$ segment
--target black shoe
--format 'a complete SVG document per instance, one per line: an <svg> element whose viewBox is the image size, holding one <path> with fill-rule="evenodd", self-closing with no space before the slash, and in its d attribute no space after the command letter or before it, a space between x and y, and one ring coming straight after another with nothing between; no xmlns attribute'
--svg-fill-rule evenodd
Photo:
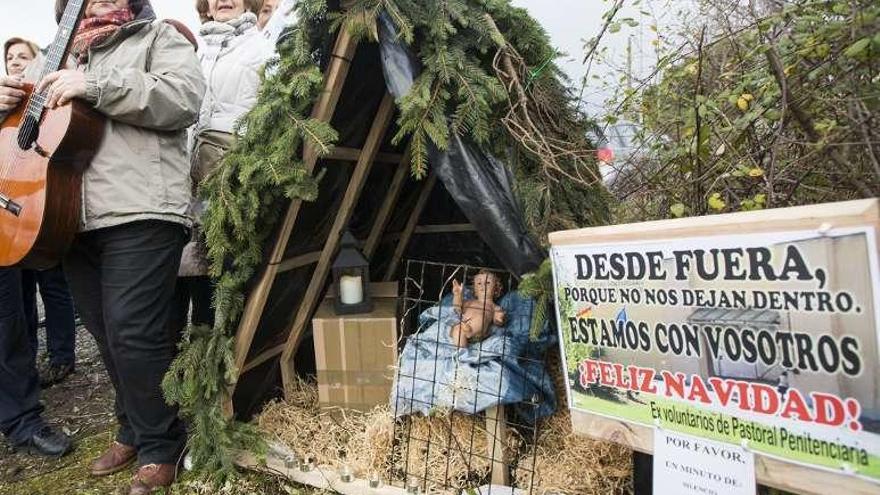
<svg viewBox="0 0 880 495"><path fill-rule="evenodd" d="M38 455L48 457L61 457L69 453L73 450L73 445L71 439L66 435L48 426L44 426L35 433L24 443L16 446L16 450L27 453L31 455Z"/></svg>
<svg viewBox="0 0 880 495"><path fill-rule="evenodd" d="M75 367L73 363L69 363L67 364L49 364L47 367L40 371L40 384L41 388L46 388L62 382L74 371Z"/></svg>

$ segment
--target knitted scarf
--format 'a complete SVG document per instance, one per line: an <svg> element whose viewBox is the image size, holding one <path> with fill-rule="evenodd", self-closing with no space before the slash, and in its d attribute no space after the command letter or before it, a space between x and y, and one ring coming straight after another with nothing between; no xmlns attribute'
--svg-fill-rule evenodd
<svg viewBox="0 0 880 495"><path fill-rule="evenodd" d="M87 18L82 20L72 44L71 52L77 59L79 63L85 63L88 59L90 48L108 39L119 31L123 25L133 20L134 16L130 9L126 8L113 11L101 16Z"/></svg>
<svg viewBox="0 0 880 495"><path fill-rule="evenodd" d="M218 46L231 39L247 32L256 26L257 22L257 16L251 12L246 12L238 18L225 22L210 21L205 23L201 26L199 34L206 44L210 46Z"/></svg>

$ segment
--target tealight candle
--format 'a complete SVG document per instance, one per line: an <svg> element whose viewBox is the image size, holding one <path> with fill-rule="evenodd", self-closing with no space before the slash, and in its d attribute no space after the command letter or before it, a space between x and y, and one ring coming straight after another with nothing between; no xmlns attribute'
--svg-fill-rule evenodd
<svg viewBox="0 0 880 495"><path fill-rule="evenodd" d="M407 494L419 494L420 483L418 479L414 477L410 477L407 483Z"/></svg>
<svg viewBox="0 0 880 495"><path fill-rule="evenodd" d="M354 477L353 473L351 469L348 465L344 465L340 471L340 480L345 483L349 483L353 481Z"/></svg>
<svg viewBox="0 0 880 495"><path fill-rule="evenodd" d="M379 488L381 485L381 477L378 472L374 472L376 471L370 473L369 480L369 487L372 488Z"/></svg>
<svg viewBox="0 0 880 495"><path fill-rule="evenodd" d="M299 466L301 472L311 472L314 468L314 456L308 455L300 460L300 464Z"/></svg>

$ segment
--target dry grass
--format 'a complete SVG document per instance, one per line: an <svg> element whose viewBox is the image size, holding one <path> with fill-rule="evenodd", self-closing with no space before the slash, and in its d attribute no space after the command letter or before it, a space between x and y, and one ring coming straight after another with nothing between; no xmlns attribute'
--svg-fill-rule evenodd
<svg viewBox="0 0 880 495"><path fill-rule="evenodd" d="M573 433L571 427L571 418L566 410L546 420L541 427L541 433L534 456L527 456L520 461L519 468L515 474L518 486L527 489L533 482L534 493L583 494L607 495L632 493L632 453L630 449L616 444L594 440Z"/></svg>
<svg viewBox="0 0 880 495"><path fill-rule="evenodd" d="M360 478L375 472L401 486L409 476L419 479L424 488L467 488L481 485L488 480L492 468L488 450L491 436L487 433L485 419L481 416L444 412L425 417L418 415L395 422L389 407L378 407L369 412L318 408L316 386L301 382L292 389L287 401L271 403L256 421L268 436L291 449L298 457L313 456L318 464L337 469L347 464ZM516 469L514 475L518 486L528 491L530 485L537 494L552 492L591 495L625 494L631 492L631 451L611 443L596 441L572 434L568 412L562 412L540 424L540 436L534 449L512 429L508 430L507 453Z"/></svg>
<svg viewBox="0 0 880 495"><path fill-rule="evenodd" d="M339 468L346 464L353 469L358 476L364 477L372 472L391 473L390 460L393 440L394 420L388 407L378 407L368 413L343 409L323 409L318 407L317 388L313 385L301 381L289 390L287 401L270 403L257 419L257 424L269 437L288 447L300 458L311 457L320 465L327 465Z"/></svg>

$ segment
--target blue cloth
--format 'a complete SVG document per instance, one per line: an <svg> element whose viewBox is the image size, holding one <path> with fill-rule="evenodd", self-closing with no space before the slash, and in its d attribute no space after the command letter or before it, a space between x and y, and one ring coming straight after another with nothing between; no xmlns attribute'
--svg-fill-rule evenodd
<svg viewBox="0 0 880 495"><path fill-rule="evenodd" d="M419 331L409 338L399 360L399 368L391 394L391 406L397 417L416 413L429 414L436 410L454 409L472 415L498 405L515 405L516 412L524 420L531 421L554 414L556 401L552 380L544 367L544 357L547 350L556 343L556 337L546 323L535 342L530 340L530 328L535 302L512 291L497 302L507 314L507 323L504 327L491 326L490 336L481 342L472 343L466 348L458 348L453 342L450 335L451 328L460 322L460 315L453 309L451 295L446 296L439 305L425 310L419 317Z"/></svg>

